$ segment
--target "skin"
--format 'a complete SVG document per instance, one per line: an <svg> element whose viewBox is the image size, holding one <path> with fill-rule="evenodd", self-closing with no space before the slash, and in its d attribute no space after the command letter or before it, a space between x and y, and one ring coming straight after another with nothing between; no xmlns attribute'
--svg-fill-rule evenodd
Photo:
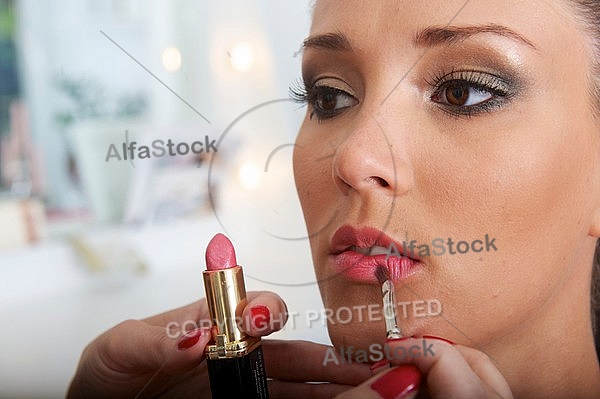
<svg viewBox="0 0 600 399"><path fill-rule="evenodd" d="M303 78L306 85L321 84L345 91L332 104L343 108L334 117L318 121L311 103L298 136L294 156L295 180L307 224L315 268L325 306L332 309L381 303L380 287L346 279L334 271L330 245L333 234L341 225L376 227L400 242L408 237L424 244L437 237L452 237L454 241L495 237L498 251L427 257L418 271L396 287L396 300L439 299L445 317L401 318L400 327L406 335L434 334L452 339L468 370L475 365L464 352L468 346L486 359L475 362L498 370L506 379L515 397L529 398L600 397L600 373L595 353L589 309L591 269L595 243L600 234L600 128L591 111L588 80L591 52L588 39L564 1L470 1L452 21L464 1L425 2L391 1L365 2L318 0L309 37L338 32L348 37L352 50L336 50L307 46L303 55ZM448 108L432 99L431 78L462 70L493 73L511 81L512 97L495 108L466 117L448 112ZM413 41L416 32L430 26L444 27L452 20L451 26L494 24L506 26L525 40L494 33L480 33L451 44L444 43L418 48ZM366 349L373 343L383 343L385 328L382 321L360 322L355 319L349 324L328 324L333 345ZM489 387L501 376L487 377L475 369L475 375Z"/></svg>

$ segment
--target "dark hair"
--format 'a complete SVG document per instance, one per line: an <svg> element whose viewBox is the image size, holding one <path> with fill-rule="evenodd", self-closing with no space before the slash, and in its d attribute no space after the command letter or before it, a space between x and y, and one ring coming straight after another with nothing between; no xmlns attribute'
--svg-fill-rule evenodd
<svg viewBox="0 0 600 399"><path fill-rule="evenodd" d="M575 14L577 19L582 25L590 37L592 70L590 72L590 97L592 100L593 112L596 118L600 121L600 0L572 0L571 2L575 7ZM592 274L591 285L591 300L590 304L592 325L594 333L597 357L600 359L600 240L597 240L596 244Z"/></svg>
<svg viewBox="0 0 600 399"><path fill-rule="evenodd" d="M571 0L570 3L574 6L576 19L581 25L588 35L592 59L591 58L592 67L589 78L590 80L590 94L592 101L591 103L595 117L600 121L600 0Z"/></svg>

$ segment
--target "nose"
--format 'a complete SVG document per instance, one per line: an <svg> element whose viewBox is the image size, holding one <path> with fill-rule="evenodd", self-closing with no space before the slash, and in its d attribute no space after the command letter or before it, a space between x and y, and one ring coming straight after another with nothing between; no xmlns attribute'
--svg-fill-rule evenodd
<svg viewBox="0 0 600 399"><path fill-rule="evenodd" d="M389 196L396 196L404 194L412 187L414 178L408 157L407 147L401 143L406 142L406 135L394 135L383 128L390 130L391 126L384 126L369 112L364 109L354 122L352 131L342 136L342 141L336 149L333 161L333 178L338 188L346 195L355 192L360 195L381 194Z"/></svg>

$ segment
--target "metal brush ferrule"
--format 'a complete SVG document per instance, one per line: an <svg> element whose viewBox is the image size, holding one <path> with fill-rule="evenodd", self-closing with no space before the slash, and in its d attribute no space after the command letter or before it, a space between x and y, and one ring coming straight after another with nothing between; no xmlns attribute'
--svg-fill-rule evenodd
<svg viewBox="0 0 600 399"><path fill-rule="evenodd" d="M394 290L394 286L390 280L386 280L382 285L383 303L383 312L386 330L387 333L386 338L389 339L397 339L403 336L401 331L398 326L397 322L396 313L396 304Z"/></svg>

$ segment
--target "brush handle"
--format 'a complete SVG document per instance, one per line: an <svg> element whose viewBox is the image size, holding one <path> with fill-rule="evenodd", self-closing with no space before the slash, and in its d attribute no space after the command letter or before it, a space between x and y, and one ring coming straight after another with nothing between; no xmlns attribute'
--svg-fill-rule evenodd
<svg viewBox="0 0 600 399"><path fill-rule="evenodd" d="M382 285L383 303L383 311L385 324L387 335L387 339L396 339L402 337L402 333L397 324L396 313L396 305L394 291L394 286L390 280L386 280Z"/></svg>

